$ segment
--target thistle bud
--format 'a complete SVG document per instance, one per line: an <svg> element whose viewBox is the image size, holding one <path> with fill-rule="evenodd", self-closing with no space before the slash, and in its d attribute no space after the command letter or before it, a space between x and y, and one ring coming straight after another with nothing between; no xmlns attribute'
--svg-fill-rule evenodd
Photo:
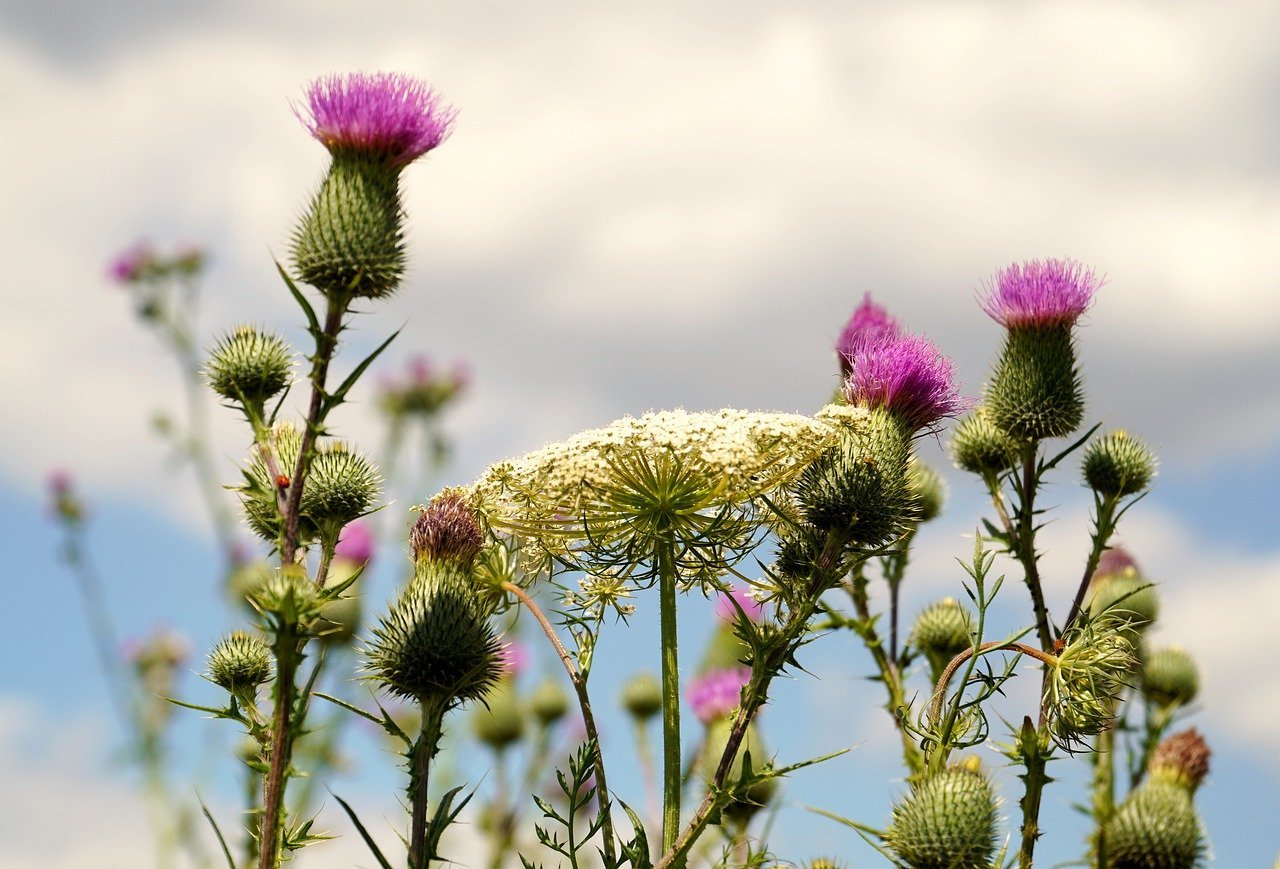
<svg viewBox="0 0 1280 869"><path fill-rule="evenodd" d="M482 698L499 677L501 646L477 603L475 593L461 574L441 569L425 579L417 577L404 590L373 631L374 639L366 653L368 674L392 693L410 699L452 702Z"/></svg>
<svg viewBox="0 0 1280 869"><path fill-rule="evenodd" d="M911 792L893 808L893 820L885 835L885 844L903 862L915 869L983 869L990 866L995 851L997 802L993 788L983 772L966 767L954 767L928 777L914 785Z"/></svg>
<svg viewBox="0 0 1280 869"><path fill-rule="evenodd" d="M560 720L567 714L569 707L569 698L564 690L557 681L548 679L537 685L529 699L529 708L538 722L544 727L550 726Z"/></svg>
<svg viewBox="0 0 1280 869"><path fill-rule="evenodd" d="M1114 498L1137 494L1147 489L1155 472L1156 462L1154 455L1142 441L1120 429L1090 443L1085 452L1082 462L1083 475L1086 482L1099 495Z"/></svg>
<svg viewBox="0 0 1280 869"><path fill-rule="evenodd" d="M922 522L931 521L941 513L946 497L946 483L938 472L918 459L913 457L908 466L908 484L917 507L917 521Z"/></svg>
<svg viewBox="0 0 1280 869"><path fill-rule="evenodd" d="M1045 260L1014 264L997 273L983 303L984 311L1007 328L1005 345L984 397L992 423L1018 441L1035 442L1045 438L1066 436L1080 427L1084 408L1083 391L1077 366L1072 330L1079 316L1087 310L1101 281L1090 271L1072 260Z"/></svg>
<svg viewBox="0 0 1280 869"><path fill-rule="evenodd" d="M235 605L248 607L251 612L253 608L250 602L275 574L276 568L265 560L248 561L234 566L226 575L226 591L228 599Z"/></svg>
<svg viewBox="0 0 1280 869"><path fill-rule="evenodd" d="M1179 785L1155 779L1150 779L1131 792L1105 827L1106 858L1109 869L1192 869L1200 863L1206 848L1203 830L1188 789Z"/></svg>
<svg viewBox="0 0 1280 869"><path fill-rule="evenodd" d="M368 513L380 492L381 479L377 472L364 456L350 451L345 442L335 441L318 448L312 461L303 492L300 509L320 530L332 530L332 542L336 544L341 527Z"/></svg>
<svg viewBox="0 0 1280 869"><path fill-rule="evenodd" d="M252 326L244 325L237 328L223 338L213 350L205 366L204 374L209 385L217 394L228 400L241 403L255 410L258 418L262 418L264 403L280 392L289 383L292 366L292 355L289 347L280 336L262 332Z"/></svg>
<svg viewBox="0 0 1280 869"><path fill-rule="evenodd" d="M621 700L624 709L638 722L642 723L662 711L662 690L659 681L652 673L644 672L635 675L624 684Z"/></svg>
<svg viewBox="0 0 1280 869"><path fill-rule="evenodd" d="M1017 456L1017 446L1007 434L992 423L985 407L978 407L961 421L954 431L951 443L951 453L957 467L980 476L997 475L1015 466Z"/></svg>
<svg viewBox="0 0 1280 869"><path fill-rule="evenodd" d="M410 534L410 542L415 562L425 560L455 562L470 567L482 548L484 539L475 514L469 505L463 489L450 488L441 492L422 510Z"/></svg>
<svg viewBox="0 0 1280 869"><path fill-rule="evenodd" d="M853 370L854 355L866 344L887 336L891 337L901 334L901 327L885 308L872 300L870 293L866 293L863 299L842 331L835 348L837 353L842 379L847 379Z"/></svg>
<svg viewBox="0 0 1280 869"><path fill-rule="evenodd" d="M827 858L823 857L814 859L805 864L805 869L843 869L843 864L832 858Z"/></svg>
<svg viewBox="0 0 1280 869"><path fill-rule="evenodd" d="M960 653L971 647L973 626L971 615L956 599L948 597L929 606L920 613L913 626L909 642L924 655L931 665L934 682L938 678L951 660Z"/></svg>
<svg viewBox="0 0 1280 869"><path fill-rule="evenodd" d="M293 473L301 447L302 436L298 428L288 422L280 422L272 430L269 440L275 468L270 467L259 448L254 449L245 473L246 483L238 489L246 519L251 529L265 541L275 543L283 531L283 520L278 502L278 494L282 486L288 487L290 481L286 475ZM315 524L304 514L300 514L298 520L298 537L300 544L314 540L317 532Z"/></svg>
<svg viewBox="0 0 1280 869"><path fill-rule="evenodd" d="M1141 631L1154 622L1159 612L1159 599L1153 584L1134 571L1125 571L1112 574L1094 583L1087 605L1090 614L1097 616L1108 613L1117 617L1129 628L1135 631Z"/></svg>
<svg viewBox="0 0 1280 869"><path fill-rule="evenodd" d="M1197 695L1199 686L1199 672L1194 660L1188 653L1176 646L1150 652L1143 661L1141 680L1142 693L1149 702L1161 707L1182 706L1191 703Z"/></svg>
<svg viewBox="0 0 1280 869"><path fill-rule="evenodd" d="M520 708L513 679L504 676L485 696L484 705L476 709L472 716L472 728L477 738L495 751L502 751L523 736L525 724Z"/></svg>
<svg viewBox="0 0 1280 869"><path fill-rule="evenodd" d="M271 651L262 640L242 631L234 631L221 640L209 656L209 679L234 695L254 694L257 688L271 678Z"/></svg>
<svg viewBox="0 0 1280 869"><path fill-rule="evenodd" d="M403 167L440 144L448 134L454 115L425 84L403 75L353 75L318 80L308 88L305 123L312 135L329 149L333 159L328 173L293 238L294 265L301 279L332 296L380 298L394 291L403 277L405 262L399 176Z"/></svg>
<svg viewBox="0 0 1280 869"><path fill-rule="evenodd" d="M725 752L733 725L732 719L722 718L711 722L708 727L698 766L699 772L707 782L712 782ZM750 785L745 795L725 806L722 812L730 819L736 822L745 823L761 808L766 807L777 791L777 781L772 777ZM731 763L724 781L725 788L734 785L741 777L744 756L749 753L753 773L759 771L770 758L756 725L752 722L746 729L737 754Z"/></svg>
<svg viewBox="0 0 1280 869"><path fill-rule="evenodd" d="M1192 793L1197 789L1209 772L1211 752L1204 740L1195 728L1189 728L1166 738L1158 744L1149 765L1149 771L1153 779L1177 784Z"/></svg>

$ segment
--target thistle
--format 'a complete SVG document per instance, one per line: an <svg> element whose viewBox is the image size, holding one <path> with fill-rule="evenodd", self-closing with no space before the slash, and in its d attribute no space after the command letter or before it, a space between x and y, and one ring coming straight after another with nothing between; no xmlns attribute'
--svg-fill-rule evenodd
<svg viewBox="0 0 1280 869"><path fill-rule="evenodd" d="M332 154L332 166L294 236L294 264L300 278L334 298L383 297L397 289L406 266L398 176L404 167L439 145L449 134L455 113L424 83L401 74L356 74L318 79L307 90L305 107L296 111L312 135Z"/></svg>
<svg viewBox="0 0 1280 869"><path fill-rule="evenodd" d="M713 670L690 681L686 690L686 698L698 719L708 725L715 720L729 717L739 705L743 688L749 681L752 672L746 667L739 666L717 670Z"/></svg>
<svg viewBox="0 0 1280 869"><path fill-rule="evenodd" d="M1076 361L1072 330L1079 317L1087 310L1101 282L1091 271L1072 260L1029 261L1007 267L996 274L982 303L985 312L1007 329L1004 348L984 397L992 423L1017 441L1032 443L1046 438L1067 436L1081 424L1084 407L1083 392Z"/></svg>
<svg viewBox="0 0 1280 869"><path fill-rule="evenodd" d="M270 649L261 639L242 631L234 631L221 640L210 654L208 663L210 680L238 698L253 697L258 687L270 679L272 670Z"/></svg>
<svg viewBox="0 0 1280 869"><path fill-rule="evenodd" d="M520 706L514 679L503 675L485 696L484 705L475 709L471 716L472 729L477 739L499 753L521 739L525 730L525 721Z"/></svg>
<svg viewBox="0 0 1280 869"><path fill-rule="evenodd" d="M842 379L847 379L852 372L854 356L861 347L880 338L896 336L901 333L901 327L885 308L875 303L872 299L870 293L866 293L842 331L835 348L838 356Z"/></svg>
<svg viewBox="0 0 1280 869"><path fill-rule="evenodd" d="M622 706L637 723L643 723L657 714L662 710L662 693L660 681L651 672L641 672L632 677L624 684L621 697Z"/></svg>
<svg viewBox="0 0 1280 869"><path fill-rule="evenodd" d="M569 698L559 683L554 680L548 679L541 682L531 693L528 703L530 712L542 727L548 727L560 720L569 712Z"/></svg>
<svg viewBox="0 0 1280 869"><path fill-rule="evenodd" d="M930 429L944 418L954 416L963 409L965 402L960 398L954 379L952 363L928 340L920 336L892 334L875 337L857 346L852 354L853 370L844 383L844 395L852 406L870 409L883 409L910 433Z"/></svg>
<svg viewBox="0 0 1280 869"><path fill-rule="evenodd" d="M289 384L292 368L292 352L282 338L247 325L238 327L224 337L211 352L203 373L212 390L227 400L243 405L253 421L263 422L265 403L278 394Z"/></svg>
<svg viewBox="0 0 1280 869"><path fill-rule="evenodd" d="M955 656L972 646L973 623L971 614L954 598L947 597L931 605L920 613L912 628L909 642L924 655L930 664L932 673L931 682L936 683L945 668Z"/></svg>
<svg viewBox="0 0 1280 869"><path fill-rule="evenodd" d="M1156 460L1149 448L1140 440L1120 429L1090 443L1085 452L1082 463L1083 475L1087 484L1100 495L1113 499L1138 494L1147 489L1155 472Z"/></svg>
<svg viewBox="0 0 1280 869"><path fill-rule="evenodd" d="M946 483L938 472L918 459L913 457L908 466L908 484L916 504L917 512L916 517L918 522L928 522L940 515L946 498Z"/></svg>
<svg viewBox="0 0 1280 869"><path fill-rule="evenodd" d="M988 869L995 853L997 830L996 823L997 801L991 784L984 773L973 765L951 767L914 784L910 793L893 808L893 821L884 836L886 846L911 869Z"/></svg>
<svg viewBox="0 0 1280 869"><path fill-rule="evenodd" d="M451 488L440 493L422 510L410 534L410 545L415 562L427 561L435 562L448 561L470 569L482 548L484 539L474 511L469 505L464 490Z"/></svg>
<svg viewBox="0 0 1280 869"><path fill-rule="evenodd" d="M1017 459L1017 446L1007 434L992 423L989 414L984 406L979 406L961 421L954 431L950 448L952 457L959 468L983 477L996 476L1014 467Z"/></svg>
<svg viewBox="0 0 1280 869"><path fill-rule="evenodd" d="M1208 771L1210 752L1197 732L1192 729L1167 738L1157 748L1149 766L1149 777L1129 795L1105 828L1107 866L1111 869L1190 869L1200 864L1207 849L1202 824L1194 807L1192 796Z"/></svg>
<svg viewBox="0 0 1280 869"><path fill-rule="evenodd" d="M1194 661L1188 653L1178 647L1168 647L1149 653L1143 658L1140 689L1149 702L1161 707L1175 707L1184 706L1194 701L1199 689L1199 672Z"/></svg>

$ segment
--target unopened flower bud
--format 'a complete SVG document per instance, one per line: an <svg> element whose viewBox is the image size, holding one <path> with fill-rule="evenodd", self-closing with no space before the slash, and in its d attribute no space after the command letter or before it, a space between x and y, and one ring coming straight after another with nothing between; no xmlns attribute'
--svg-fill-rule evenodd
<svg viewBox="0 0 1280 869"><path fill-rule="evenodd" d="M279 393L289 383L292 366L292 353L287 344L277 335L262 332L252 326L245 325L237 328L223 338L211 352L204 371L207 382L216 393L224 398L255 409L257 416L261 418L265 402Z"/></svg>
<svg viewBox="0 0 1280 869"><path fill-rule="evenodd" d="M917 506L917 521L926 522L935 518L941 513L946 497L946 483L937 471L914 457L908 466L908 484Z"/></svg>
<svg viewBox="0 0 1280 869"><path fill-rule="evenodd" d="M1082 462L1084 479L1095 492L1106 497L1116 498L1141 493L1148 487L1155 472L1156 462L1155 457L1146 444L1121 429L1092 441L1086 449Z"/></svg>
<svg viewBox="0 0 1280 869"><path fill-rule="evenodd" d="M622 693L622 705L631 716L642 723L655 715L662 710L662 690L659 681L652 673L643 672L635 675L625 683Z"/></svg>
<svg viewBox="0 0 1280 869"><path fill-rule="evenodd" d="M1182 706L1193 702L1199 690L1199 672L1194 660L1188 653L1176 646L1156 650L1146 655L1142 667L1141 690L1148 701L1159 706Z"/></svg>
<svg viewBox="0 0 1280 869"><path fill-rule="evenodd" d="M262 586L253 593L250 599L255 607L283 624L295 626L305 633L309 633L316 627L321 605L319 590L300 565L293 564L276 570Z"/></svg>
<svg viewBox="0 0 1280 869"><path fill-rule="evenodd" d="M271 677L271 651L262 640L243 631L234 631L223 639L209 655L209 679L234 695L251 694Z"/></svg>
<svg viewBox="0 0 1280 869"><path fill-rule="evenodd" d="M1017 457L1017 445L1007 434L992 423L986 409L980 406L962 420L954 430L951 443L951 455L959 468L981 476L998 475L1013 467Z"/></svg>
<svg viewBox="0 0 1280 869"><path fill-rule="evenodd" d="M485 705L477 708L472 715L473 731L478 739L496 751L500 751L517 741L523 736L525 724L516 694L514 679L501 678L485 698Z"/></svg>
<svg viewBox="0 0 1280 869"><path fill-rule="evenodd" d="M1191 792L1180 785L1152 778L1144 782L1131 792L1105 827L1106 856L1108 869L1192 869L1200 864L1206 845L1203 829L1193 804Z"/></svg>
<svg viewBox="0 0 1280 869"><path fill-rule="evenodd" d="M911 792L893 808L893 820L885 835L885 843L895 856L914 869L987 869L995 852L997 802L993 788L983 772L966 767L955 767L932 775L915 784Z"/></svg>
<svg viewBox="0 0 1280 869"><path fill-rule="evenodd" d="M549 679L539 684L534 690L529 700L529 707L534 716L543 727L550 726L565 716L569 708L569 699L567 694L557 681Z"/></svg>
<svg viewBox="0 0 1280 869"><path fill-rule="evenodd" d="M1209 772L1211 752L1205 741L1195 728L1190 728L1165 738L1158 744L1149 764L1149 771L1153 780L1162 780L1178 784L1192 793L1198 788Z"/></svg>
<svg viewBox="0 0 1280 869"><path fill-rule="evenodd" d="M1109 576L1094 584L1087 606L1088 611L1095 616L1107 613L1117 616L1131 629L1140 631L1153 623L1159 613L1159 599L1154 587L1150 582L1135 572L1124 571Z"/></svg>
<svg viewBox="0 0 1280 869"><path fill-rule="evenodd" d="M469 505L463 489L450 488L441 492L422 510L410 534L410 542L415 562L425 560L439 561L446 560L469 566L473 562L483 546L484 538L474 511Z"/></svg>
<svg viewBox="0 0 1280 869"><path fill-rule="evenodd" d="M921 612L913 625L910 637L910 644L920 651L930 663L935 682L952 658L971 647L973 626L971 614L954 598L949 597L932 604Z"/></svg>
<svg viewBox="0 0 1280 869"><path fill-rule="evenodd" d="M351 451L344 442L334 441L319 447L312 461L303 492L300 510L320 529L333 529L333 544L337 542L338 534L343 526L368 513L380 493L381 477L364 456Z"/></svg>

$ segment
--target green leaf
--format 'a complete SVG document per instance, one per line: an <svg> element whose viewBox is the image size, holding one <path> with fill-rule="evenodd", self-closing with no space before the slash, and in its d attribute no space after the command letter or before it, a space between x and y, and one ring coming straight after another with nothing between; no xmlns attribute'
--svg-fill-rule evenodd
<svg viewBox="0 0 1280 869"><path fill-rule="evenodd" d="M365 827L349 804L330 790L330 793L346 813L356 827L363 840L383 869L393 869L392 865L382 853Z"/></svg>
<svg viewBox="0 0 1280 869"><path fill-rule="evenodd" d="M309 333L318 340L322 333L321 327L313 306L307 300L278 260L274 261L279 273L295 300L299 305L307 319Z"/></svg>
<svg viewBox="0 0 1280 869"><path fill-rule="evenodd" d="M211 812L197 792L197 799L204 815L208 821L214 832L228 866L231 869L237 869L236 865L226 841L218 825Z"/></svg>
<svg viewBox="0 0 1280 869"><path fill-rule="evenodd" d="M335 391L325 397L322 418L330 410L343 402L348 391L352 388L372 362L398 337L403 327L394 332L355 368Z"/></svg>

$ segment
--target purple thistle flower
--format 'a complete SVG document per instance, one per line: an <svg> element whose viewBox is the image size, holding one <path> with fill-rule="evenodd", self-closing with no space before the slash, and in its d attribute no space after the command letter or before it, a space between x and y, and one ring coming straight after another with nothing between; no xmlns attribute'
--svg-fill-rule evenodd
<svg viewBox="0 0 1280 869"><path fill-rule="evenodd" d="M716 616L726 622L731 623L736 621L738 617L738 610L731 601L736 601L738 605L753 622L760 622L763 617L763 604L756 600L751 594L750 589L736 586L728 594L721 593L716 602L715 609Z"/></svg>
<svg viewBox="0 0 1280 869"><path fill-rule="evenodd" d="M1104 551L1100 557L1092 578L1095 580L1121 573L1130 570L1140 572L1136 561L1128 551L1121 547L1116 546Z"/></svg>
<svg viewBox="0 0 1280 869"><path fill-rule="evenodd" d="M852 359L857 349L865 343L883 337L901 335L901 328L897 320L890 315L884 307L874 303L869 292L864 295L862 302L855 310L836 343L842 374L847 377L852 368Z"/></svg>
<svg viewBox="0 0 1280 869"><path fill-rule="evenodd" d="M751 670L745 666L718 670L712 670L701 676L691 680L686 691L686 698L700 721L706 724L733 711L740 704L741 690L750 680Z"/></svg>
<svg viewBox="0 0 1280 869"><path fill-rule="evenodd" d="M528 664L529 652L526 645L518 641L513 641L502 648L499 654L499 663L503 675L515 677L525 670Z"/></svg>
<svg viewBox="0 0 1280 869"><path fill-rule="evenodd" d="M461 491L457 489L446 489L435 497L421 512L410 534L410 543L415 559L450 560L471 564L483 546L484 538L475 515Z"/></svg>
<svg viewBox="0 0 1280 869"><path fill-rule="evenodd" d="M146 241L139 241L117 254L108 264L107 273L109 278L116 283L123 284L133 283L137 281L154 265L155 257L154 251L150 243Z"/></svg>
<svg viewBox="0 0 1280 869"><path fill-rule="evenodd" d="M995 320L1009 329L1072 326L1090 305L1094 294L1103 282L1094 272L1075 260L1048 259L1012 264L997 272L987 287L987 293L980 303L984 311Z"/></svg>
<svg viewBox="0 0 1280 869"><path fill-rule="evenodd" d="M339 558L362 565L368 563L373 557L375 546L374 534L366 521L357 520L350 523L343 528L340 538L334 553L334 558Z"/></svg>
<svg viewBox="0 0 1280 869"><path fill-rule="evenodd" d="M295 107L295 112L314 137L331 151L367 153L386 158L393 166L403 167L439 145L450 133L457 111L441 102L437 94L423 82L399 73L353 73L343 76L331 76L315 80L307 89L307 117Z"/></svg>
<svg viewBox="0 0 1280 869"><path fill-rule="evenodd" d="M951 361L927 338L908 335L882 336L857 348L852 358L853 370L844 383L844 393L851 405L872 408L880 407L901 418L915 430L929 428L942 418L955 416L970 404L958 394Z"/></svg>

